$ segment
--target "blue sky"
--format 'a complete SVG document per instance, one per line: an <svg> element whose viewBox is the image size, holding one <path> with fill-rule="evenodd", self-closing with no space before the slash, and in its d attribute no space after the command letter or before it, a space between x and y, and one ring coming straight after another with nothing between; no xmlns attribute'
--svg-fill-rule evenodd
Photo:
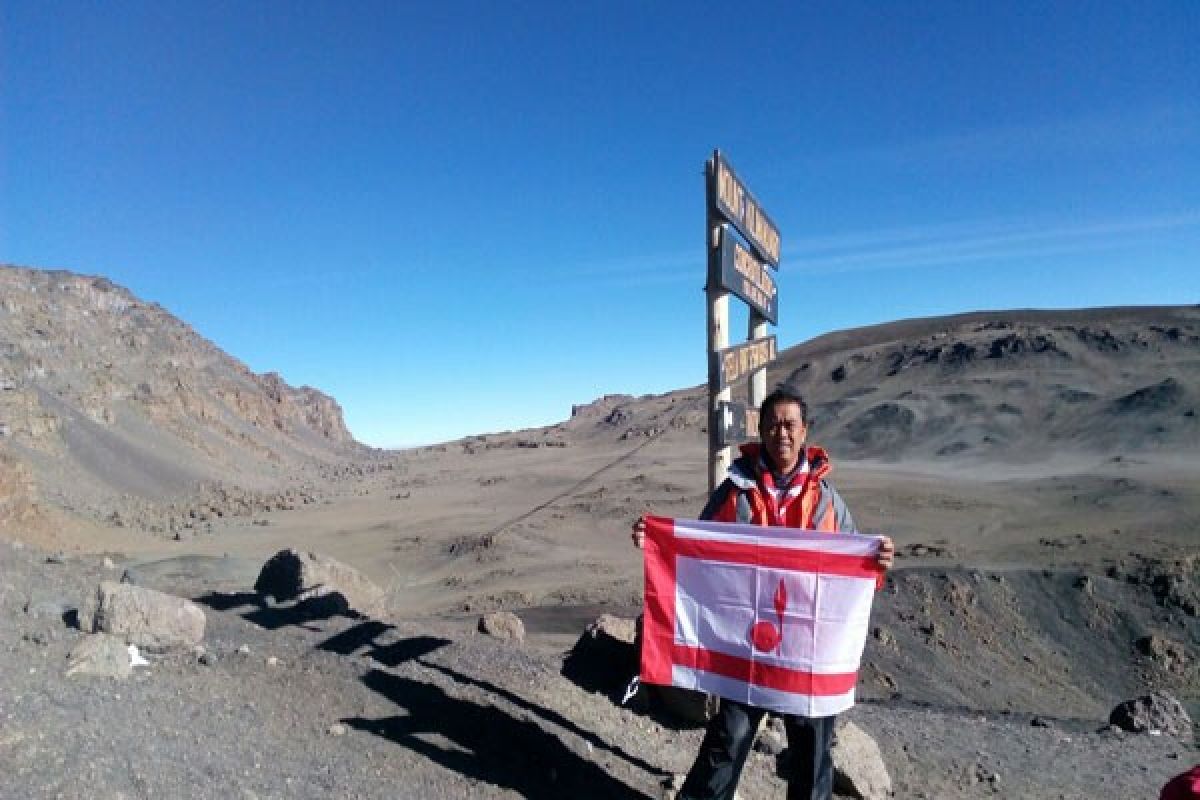
<svg viewBox="0 0 1200 800"><path fill-rule="evenodd" d="M8 3L0 7L0 262L101 274L166 308L251 368L322 389L340 400L353 433L370 444L392 446L551 423L600 394L661 392L705 381L703 162L720 147L782 230L779 343L786 347L831 330L896 319L984 309L1200 302L1200 4L1192 2L948 3L450 2Z"/></svg>

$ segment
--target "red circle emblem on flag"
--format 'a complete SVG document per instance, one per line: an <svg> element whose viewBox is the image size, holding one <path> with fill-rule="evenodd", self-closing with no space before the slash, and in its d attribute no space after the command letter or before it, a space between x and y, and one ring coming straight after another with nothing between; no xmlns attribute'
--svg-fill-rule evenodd
<svg viewBox="0 0 1200 800"><path fill-rule="evenodd" d="M780 644L781 634L775 624L769 621L762 620L755 623L751 630L750 640L755 649L761 652L773 651Z"/></svg>

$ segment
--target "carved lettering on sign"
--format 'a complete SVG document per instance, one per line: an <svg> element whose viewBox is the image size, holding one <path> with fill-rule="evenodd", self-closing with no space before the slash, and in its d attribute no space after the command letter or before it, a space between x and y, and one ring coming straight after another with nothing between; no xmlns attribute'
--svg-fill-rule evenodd
<svg viewBox="0 0 1200 800"><path fill-rule="evenodd" d="M717 355L719 367L721 388L734 384L758 369L765 368L776 356L776 340L773 335L719 351Z"/></svg>
<svg viewBox="0 0 1200 800"><path fill-rule="evenodd" d="M715 175L717 208L746 238L763 259L774 265L778 265L780 258L781 237L777 228L726 162L717 157Z"/></svg>
<svg viewBox="0 0 1200 800"><path fill-rule="evenodd" d="M739 242L726 226L722 226L720 236L721 282L722 286L737 295L773 324L777 324L777 286L770 269Z"/></svg>

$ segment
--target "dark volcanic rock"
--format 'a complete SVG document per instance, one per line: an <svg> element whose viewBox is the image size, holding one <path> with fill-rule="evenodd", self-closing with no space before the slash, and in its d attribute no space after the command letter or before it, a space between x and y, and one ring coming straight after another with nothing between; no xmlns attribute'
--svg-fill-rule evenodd
<svg viewBox="0 0 1200 800"><path fill-rule="evenodd" d="M1180 702L1170 694L1163 692L1153 692L1147 695L1121 703L1110 714L1110 723L1130 732L1140 733L1158 730L1180 738L1185 741L1190 741L1192 737L1192 722L1186 710Z"/></svg>
<svg viewBox="0 0 1200 800"><path fill-rule="evenodd" d="M383 590L356 569L321 554L286 549L279 552L265 563L254 585L255 591L262 595L270 595L278 601L306 601L319 598L327 600L338 597L343 610L352 610L365 616L380 617L386 614L386 599Z"/></svg>
<svg viewBox="0 0 1200 800"><path fill-rule="evenodd" d="M1183 387L1173 378L1168 378L1160 383L1144 387L1118 398L1114 403L1116 410L1121 413L1144 412L1158 411L1172 407L1183 397Z"/></svg>

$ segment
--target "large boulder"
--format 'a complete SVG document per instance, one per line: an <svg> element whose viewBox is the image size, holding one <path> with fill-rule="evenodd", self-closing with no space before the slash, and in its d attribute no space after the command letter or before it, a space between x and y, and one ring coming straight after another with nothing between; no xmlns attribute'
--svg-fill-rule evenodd
<svg viewBox="0 0 1200 800"><path fill-rule="evenodd" d="M585 629L563 662L563 675L587 690L614 693L614 701L620 701L624 689L638 672L638 653L636 647L636 623L634 619L603 614Z"/></svg>
<svg viewBox="0 0 1200 800"><path fill-rule="evenodd" d="M285 549L272 556L262 567L254 587L259 594L272 596L276 601L282 602L321 599L330 601L335 609L341 611L350 610L367 617L380 618L386 615L387 605L384 591L356 569L326 556L311 552L302 552L295 549Z"/></svg>
<svg viewBox="0 0 1200 800"><path fill-rule="evenodd" d="M832 757L835 774L835 787L838 792L866 800L884 800L892 794L892 783L880 750L873 738L853 722L843 717L836 723Z"/></svg>
<svg viewBox="0 0 1200 800"><path fill-rule="evenodd" d="M154 651L194 647L203 640L206 620L203 610L191 601L142 587L105 580L97 588L95 594L85 599L78 612L79 629L87 633L107 633L122 637L127 642Z"/></svg>
<svg viewBox="0 0 1200 800"><path fill-rule="evenodd" d="M1110 723L1124 730L1137 733L1155 731L1160 731L1177 737L1184 741L1191 741L1193 734L1192 721L1186 710L1178 700L1168 693L1159 691L1123 702L1114 708L1110 715Z"/></svg>
<svg viewBox="0 0 1200 800"><path fill-rule="evenodd" d="M584 631L563 663L563 675L587 690L607 692L614 701L640 711L655 710L684 725L704 725L716 712L719 701L717 697L688 689L641 683L641 690L634 698L626 698L625 692L639 672L642 635L642 616L633 619L603 614Z"/></svg>

